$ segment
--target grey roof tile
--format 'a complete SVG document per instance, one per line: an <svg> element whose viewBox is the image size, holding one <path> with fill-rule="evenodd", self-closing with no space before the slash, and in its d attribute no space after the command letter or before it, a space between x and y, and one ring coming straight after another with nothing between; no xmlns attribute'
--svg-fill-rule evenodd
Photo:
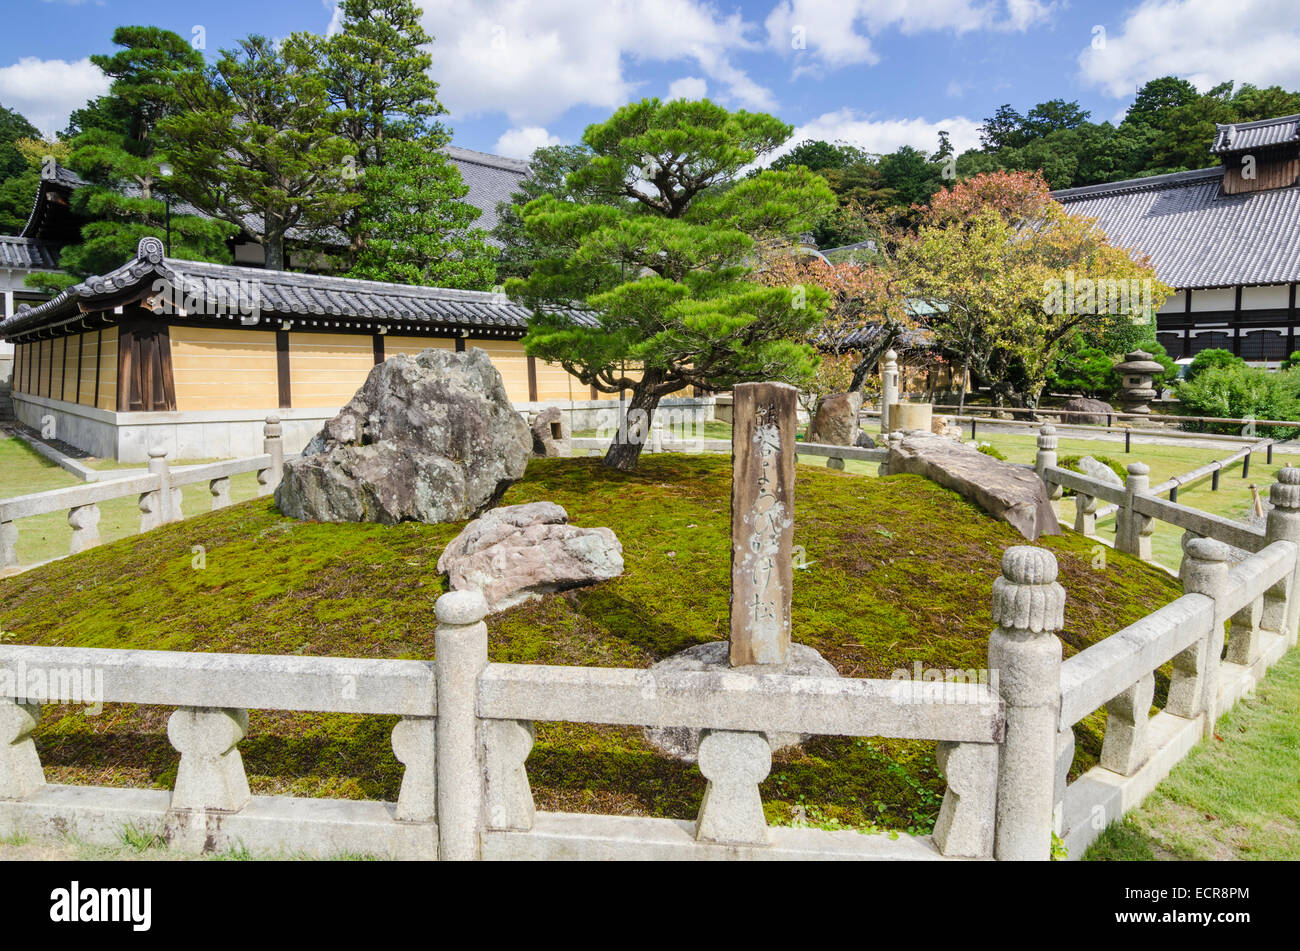
<svg viewBox="0 0 1300 951"><path fill-rule="evenodd" d="M1052 194L1072 213L1094 217L1114 245L1149 255L1160 280L1176 288L1196 288L1285 283L1300 280L1300 187L1294 186L1236 195L1221 194L1222 167L1206 169L1057 191Z"/></svg>
<svg viewBox="0 0 1300 951"><path fill-rule="evenodd" d="M1236 124L1216 124L1216 136L1210 152L1219 155L1273 147L1300 142L1300 114Z"/></svg>
<svg viewBox="0 0 1300 951"><path fill-rule="evenodd" d="M56 246L34 239L8 235L0 235L0 267L33 270L57 270L58 250Z"/></svg>

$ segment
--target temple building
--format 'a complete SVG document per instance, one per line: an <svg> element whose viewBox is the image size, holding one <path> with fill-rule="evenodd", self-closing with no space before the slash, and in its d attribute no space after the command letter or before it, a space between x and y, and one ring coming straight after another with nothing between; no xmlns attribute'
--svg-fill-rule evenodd
<svg viewBox="0 0 1300 951"><path fill-rule="evenodd" d="M262 421L272 411L282 417L287 451L297 451L350 399L376 364L397 353L415 354L429 347L485 349L502 375L509 397L521 411L559 403L575 411L606 412L619 397L585 386L560 367L526 356L521 345L530 312L499 294L404 285L166 258L159 238L144 238L135 259L105 275L89 279L0 323L0 336L15 346L13 401L16 418L39 431L52 420L56 436L96 456L143 462L150 447L161 446L178 459L239 456L259 452ZM574 320L593 319L575 312Z"/></svg>
<svg viewBox="0 0 1300 951"><path fill-rule="evenodd" d="M1234 125L1219 125L1210 152L1221 161L1216 167L1055 191L1054 196L1069 212L1094 217L1114 244L1148 255L1160 280L1177 290L1157 314L1157 338L1174 360L1192 357L1204 349L1226 349L1253 363L1273 366L1300 347L1297 337L1296 287L1300 274L1300 114Z"/></svg>

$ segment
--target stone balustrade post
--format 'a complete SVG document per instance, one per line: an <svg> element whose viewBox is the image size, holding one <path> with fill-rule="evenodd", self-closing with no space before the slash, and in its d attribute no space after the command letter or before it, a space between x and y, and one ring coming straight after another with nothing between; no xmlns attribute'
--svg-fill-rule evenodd
<svg viewBox="0 0 1300 951"><path fill-rule="evenodd" d="M251 796L242 760L237 745L248 732L247 710L226 708L181 707L169 717L167 732L170 742L182 754L170 807L174 811L237 812L250 802Z"/></svg>
<svg viewBox="0 0 1300 951"><path fill-rule="evenodd" d="M771 765L771 749L765 733L707 730L702 733L698 751L698 767L708 783L697 818L696 839L702 842L749 845L768 845L769 835L758 785L768 775Z"/></svg>
<svg viewBox="0 0 1300 951"><path fill-rule="evenodd" d="M227 507L231 504L230 493L230 477L220 477L209 480L209 491L212 499L211 506L214 511Z"/></svg>
<svg viewBox="0 0 1300 951"><path fill-rule="evenodd" d="M898 382L897 353L891 348L885 354L883 368L881 372L881 433L887 436L892 430L892 421L890 417L890 407L898 401Z"/></svg>
<svg viewBox="0 0 1300 951"><path fill-rule="evenodd" d="M1061 485L1047 481L1046 469L1056 467L1058 460L1057 450L1059 443L1059 438L1053 425L1045 423L1041 426L1037 440L1037 452L1035 464L1035 470L1040 479L1043 480L1050 499L1054 501L1062 497L1062 490Z"/></svg>
<svg viewBox="0 0 1300 951"><path fill-rule="evenodd" d="M535 741L534 725L531 721L509 720L489 720L483 722L486 828L496 830L528 831L533 827L535 808L525 764Z"/></svg>
<svg viewBox="0 0 1300 951"><path fill-rule="evenodd" d="M941 853L947 856L990 858L993 853L996 804L998 747L994 744L944 742L938 744L936 752L937 765L947 784L939 814L934 829L933 838Z"/></svg>
<svg viewBox="0 0 1300 951"><path fill-rule="evenodd" d="M101 514L97 504L74 506L69 511L67 520L73 531L70 543L70 554L76 554L94 547L100 543L99 525Z"/></svg>
<svg viewBox="0 0 1300 951"><path fill-rule="evenodd" d="M1287 465L1277 471L1277 480L1270 488L1270 500L1272 507L1268 513L1266 525L1266 540L1270 543L1283 540L1292 541L1300 550L1300 468ZM1285 615L1277 629L1283 634L1289 647L1297 646L1297 632L1300 628L1300 557L1298 557L1296 569L1282 591L1275 592L1266 597L1264 625L1272 629L1270 625L1277 613L1277 607L1270 611L1270 604L1275 604L1279 598L1285 598Z"/></svg>
<svg viewBox="0 0 1300 951"><path fill-rule="evenodd" d="M1261 624L1265 598L1260 597L1233 614L1230 620L1225 660L1238 665L1249 666L1259 659L1262 653Z"/></svg>
<svg viewBox="0 0 1300 951"><path fill-rule="evenodd" d="M1098 507L1098 498L1076 492L1075 499L1076 514L1074 527L1075 531L1090 537L1096 537L1096 514Z"/></svg>
<svg viewBox="0 0 1300 951"><path fill-rule="evenodd" d="M1140 514L1133 509L1134 501L1139 495L1149 495L1150 482L1148 465L1139 462L1127 465L1128 474L1125 485L1126 497L1116 513L1116 550L1135 556L1145 561L1151 561L1151 537L1154 527L1154 519Z"/></svg>
<svg viewBox="0 0 1300 951"><path fill-rule="evenodd" d="M437 752L436 757L439 860L475 860L480 858L484 823L483 794L483 767L477 715L477 680L487 665L487 627L483 620L488 610L484 596L477 589L443 594L436 603L435 672L437 699Z"/></svg>
<svg viewBox="0 0 1300 951"><path fill-rule="evenodd" d="M901 432L888 433L883 446L886 450L887 454L885 461L879 464L877 472L879 476L886 476L890 474L890 458L893 453L901 449L901 445L903 436Z"/></svg>
<svg viewBox="0 0 1300 951"><path fill-rule="evenodd" d="M283 479L284 455L281 423L278 414L270 414L265 418L263 452L271 457L270 468L256 471L259 496L265 496L274 492Z"/></svg>
<svg viewBox="0 0 1300 951"><path fill-rule="evenodd" d="M1068 785L1068 774L1074 759L1076 744L1076 740L1072 726L1068 726L1057 732L1055 747L1056 753L1053 795L1053 828L1059 838L1064 839L1068 831L1065 821L1064 801Z"/></svg>
<svg viewBox="0 0 1300 951"><path fill-rule="evenodd" d="M142 493L139 498L138 506L142 514L140 529L142 533L180 519L180 489L172 487L170 471L164 448L155 446L149 450L148 471L159 478L159 488L149 492Z"/></svg>
<svg viewBox="0 0 1300 951"><path fill-rule="evenodd" d="M395 726L391 738L395 756L405 767L395 814L398 821L433 822L437 817L436 782L436 720L431 717L404 717Z"/></svg>
<svg viewBox="0 0 1300 951"><path fill-rule="evenodd" d="M1015 545L1004 552L1001 576L994 581L992 605L995 628L989 641L989 667L996 674L1006 716L1005 737L999 757L994 855L999 860L1048 860L1051 854L1058 751L1058 720L1060 711L1062 646L1057 634L1063 627L1065 592L1056 581L1058 569L1054 555L1045 549Z"/></svg>
<svg viewBox="0 0 1300 951"><path fill-rule="evenodd" d="M1217 603L1226 591L1228 581L1227 546L1220 542L1206 538L1184 538L1184 556L1179 570L1185 592L1205 595L1215 601L1213 621L1209 633L1173 658L1173 668L1165 711L1170 714L1190 719L1205 713L1205 736L1212 736L1217 706L1218 670L1224 643L1224 624Z"/></svg>
<svg viewBox="0 0 1300 951"><path fill-rule="evenodd" d="M17 548L18 532L17 524L13 521L0 521L0 570L17 566L18 562Z"/></svg>
<svg viewBox="0 0 1300 951"><path fill-rule="evenodd" d="M1131 776L1147 761L1149 753L1149 735L1150 709L1154 694L1154 673L1148 673L1106 704L1107 716L1104 738L1099 765L1125 776Z"/></svg>
<svg viewBox="0 0 1300 951"><path fill-rule="evenodd" d="M41 719L41 707L39 703L20 703L12 697L0 697L0 799L13 800L28 798L44 786L45 778L36 747L30 735Z"/></svg>

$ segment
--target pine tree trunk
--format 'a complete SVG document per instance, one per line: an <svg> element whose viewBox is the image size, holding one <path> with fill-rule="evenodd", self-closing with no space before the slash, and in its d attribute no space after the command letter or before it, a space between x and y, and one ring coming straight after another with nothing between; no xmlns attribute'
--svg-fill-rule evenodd
<svg viewBox="0 0 1300 951"><path fill-rule="evenodd" d="M280 234L272 235L268 234L264 236L264 267L269 270L285 270L285 263L284 236Z"/></svg>
<svg viewBox="0 0 1300 951"><path fill-rule="evenodd" d="M603 465L624 472L630 472L635 470L643 447L649 436L654 414L660 400L658 388L663 378L658 374L647 371L634 387L627 408L627 415L621 422L620 427L603 460ZM637 411L645 413L644 418Z"/></svg>

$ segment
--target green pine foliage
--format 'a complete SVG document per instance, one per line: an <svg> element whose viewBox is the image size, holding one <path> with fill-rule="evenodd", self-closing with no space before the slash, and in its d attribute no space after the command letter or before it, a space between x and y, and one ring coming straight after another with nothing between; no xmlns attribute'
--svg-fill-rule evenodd
<svg viewBox="0 0 1300 951"><path fill-rule="evenodd" d="M496 251L488 242L488 233L472 225L481 212L461 200L468 191L459 173L433 140L394 140L386 143L383 162L369 167L362 175L360 230L368 236L348 276L363 279L463 289L489 290L496 282Z"/></svg>
<svg viewBox="0 0 1300 951"><path fill-rule="evenodd" d="M741 178L741 171L786 140L791 127L768 115L726 110L710 102L648 99L619 108L608 121L588 127L583 138L593 158L565 180L574 194L598 197L565 201L548 193L525 206L524 228L535 241L555 251L525 278L510 280L507 291L534 311L524 345L529 355L559 364L584 383L604 392L630 391L628 410L633 427L648 425L661 398L690 386L718 390L746 380L806 381L817 363L811 348L800 342L821 317L827 295L818 288L763 287L747 279L767 247L787 245L833 207L835 197L822 178L802 167ZM625 471L635 467L642 442L616 438L605 464ZM587 308L596 326L580 326L569 316L572 307Z"/></svg>

